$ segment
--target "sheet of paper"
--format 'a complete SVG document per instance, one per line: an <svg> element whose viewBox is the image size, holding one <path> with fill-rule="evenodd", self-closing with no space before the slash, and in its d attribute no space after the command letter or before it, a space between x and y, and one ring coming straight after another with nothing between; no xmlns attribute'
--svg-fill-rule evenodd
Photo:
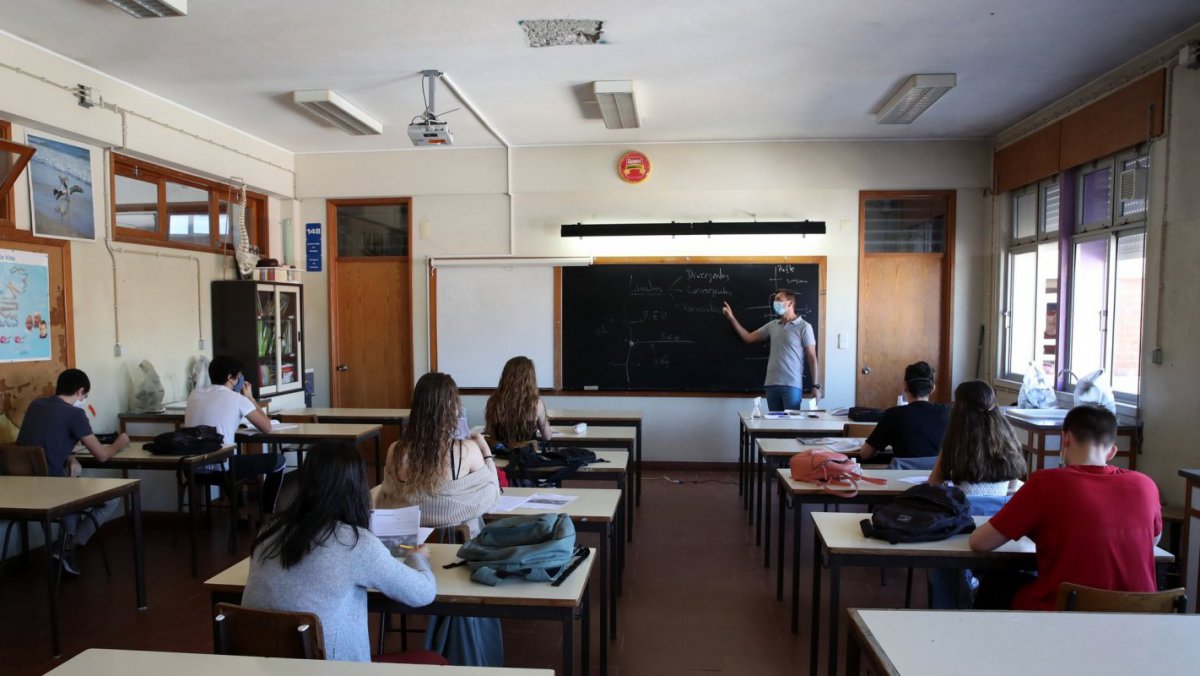
<svg viewBox="0 0 1200 676"><path fill-rule="evenodd" d="M278 420L272 419L271 422L272 431L284 430L289 429L295 429L300 426L296 423L284 423Z"/></svg>
<svg viewBox="0 0 1200 676"><path fill-rule="evenodd" d="M564 508L566 505L575 500L578 496L555 494L542 494L538 493L528 497L519 507L525 509L529 509L556 510Z"/></svg>
<svg viewBox="0 0 1200 676"><path fill-rule="evenodd" d="M836 452L847 453L857 451L862 448L862 441L853 439L841 439L828 442L824 444L825 447Z"/></svg>
<svg viewBox="0 0 1200 676"><path fill-rule="evenodd" d="M185 410L187 406L187 401L179 401L165 404L164 407L167 410Z"/></svg>
<svg viewBox="0 0 1200 676"><path fill-rule="evenodd" d="M838 443L846 440L841 437L822 437L820 438L797 438L797 441L806 445L828 445Z"/></svg>
<svg viewBox="0 0 1200 676"><path fill-rule="evenodd" d="M509 512L523 504L527 500L528 496L519 496L501 495L498 502L488 513L496 513Z"/></svg>
<svg viewBox="0 0 1200 676"><path fill-rule="evenodd" d="M396 509L380 509L372 510L370 524L371 530L396 558L403 558L423 542L420 525L420 508L416 506ZM423 538L429 537L427 532Z"/></svg>
<svg viewBox="0 0 1200 676"><path fill-rule="evenodd" d="M924 476L917 476L901 478L900 477L899 481L910 484L917 485L927 483L929 479L928 475Z"/></svg>

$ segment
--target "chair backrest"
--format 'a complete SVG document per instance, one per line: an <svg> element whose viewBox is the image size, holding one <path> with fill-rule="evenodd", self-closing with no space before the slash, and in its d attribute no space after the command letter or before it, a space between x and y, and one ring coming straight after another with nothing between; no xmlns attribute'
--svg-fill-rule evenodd
<svg viewBox="0 0 1200 676"><path fill-rule="evenodd" d="M890 464L889 468L899 470L932 470L937 460L937 456L930 456L926 457L894 457Z"/></svg>
<svg viewBox="0 0 1200 676"><path fill-rule="evenodd" d="M323 631L319 618L311 613L255 609L227 603L219 603L216 607L216 615L214 621L215 654L267 657L311 659L325 660Z"/></svg>
<svg viewBox="0 0 1200 676"><path fill-rule="evenodd" d="M1186 606L1186 589L1179 588L1155 592L1128 592L1099 589L1071 583L1062 583L1059 587L1056 606L1058 610L1088 612L1153 613L1184 613Z"/></svg>
<svg viewBox="0 0 1200 676"><path fill-rule="evenodd" d="M17 476L48 476L48 467L44 452L40 446L0 445L0 475Z"/></svg>
<svg viewBox="0 0 1200 676"><path fill-rule="evenodd" d="M864 438L869 437L877 425L872 424L856 423L844 423L843 433L845 437Z"/></svg>
<svg viewBox="0 0 1200 676"><path fill-rule="evenodd" d="M277 416L281 423L318 423L318 416L315 414L293 414L291 415L281 415Z"/></svg>

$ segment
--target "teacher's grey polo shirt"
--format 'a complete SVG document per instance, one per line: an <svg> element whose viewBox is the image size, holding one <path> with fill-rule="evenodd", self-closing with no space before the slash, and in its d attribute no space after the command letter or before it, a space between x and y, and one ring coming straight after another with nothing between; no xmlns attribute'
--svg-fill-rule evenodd
<svg viewBox="0 0 1200 676"><path fill-rule="evenodd" d="M755 333L766 335L770 343L770 349L764 386L779 385L803 388L802 379L805 367L805 347L815 345L814 333L811 324L799 317L789 323L782 323L778 320L772 320L758 329Z"/></svg>

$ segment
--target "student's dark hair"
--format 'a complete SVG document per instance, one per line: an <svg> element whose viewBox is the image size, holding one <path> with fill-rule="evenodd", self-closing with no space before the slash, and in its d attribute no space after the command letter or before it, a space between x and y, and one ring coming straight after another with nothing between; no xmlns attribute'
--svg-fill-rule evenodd
<svg viewBox="0 0 1200 676"><path fill-rule="evenodd" d="M1082 405L1071 409L1065 417L1063 423L1063 431L1071 434L1076 441L1085 444L1093 444L1103 446L1110 446L1116 441L1117 423L1116 416L1106 408L1092 405Z"/></svg>
<svg viewBox="0 0 1200 676"><path fill-rule="evenodd" d="M449 448L462 407L457 387L452 377L445 373L431 372L423 375L415 385L410 412L398 443L388 458L385 473L402 487L404 495L412 501L433 493L442 484L444 471L449 462ZM407 478L401 479L402 467Z"/></svg>
<svg viewBox="0 0 1200 676"><path fill-rule="evenodd" d="M907 366L904 373L904 381L909 392L916 397L925 397L932 393L935 383L935 369L925 361L920 361Z"/></svg>
<svg viewBox="0 0 1200 676"><path fill-rule="evenodd" d="M81 370L72 368L62 371L57 378L55 395L73 395L82 388L86 395L90 390L90 381L87 375Z"/></svg>
<svg viewBox="0 0 1200 676"><path fill-rule="evenodd" d="M255 539L251 552L258 555L260 561L278 557L284 570L300 563L307 554L327 540L342 522L354 527L354 545L358 539L358 529L368 529L371 506L363 461L351 444L341 441L322 441L314 445L307 456L294 500L285 509L271 517Z"/></svg>
<svg viewBox="0 0 1200 676"><path fill-rule="evenodd" d="M231 376L235 376L239 373L244 373L244 366L241 361L233 357L222 355L218 355L213 358L209 365L208 371L210 379L213 384L223 385Z"/></svg>
<svg viewBox="0 0 1200 676"><path fill-rule="evenodd" d="M944 478L957 483L985 483L1023 479L1027 472L1023 449L1013 429L996 404L995 393L989 385L981 381L966 381L956 388L948 427L942 443L940 464Z"/></svg>
<svg viewBox="0 0 1200 676"><path fill-rule="evenodd" d="M781 295L787 300L792 302L794 307L797 296L796 292L790 289L781 288L776 290L772 297L773 298L776 296Z"/></svg>

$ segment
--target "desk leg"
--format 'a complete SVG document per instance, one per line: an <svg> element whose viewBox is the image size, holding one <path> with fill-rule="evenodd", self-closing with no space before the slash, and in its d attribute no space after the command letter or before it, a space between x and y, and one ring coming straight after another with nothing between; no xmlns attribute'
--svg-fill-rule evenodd
<svg viewBox="0 0 1200 676"><path fill-rule="evenodd" d="M756 473L755 480L755 489L756 493L757 507L754 511L754 524L756 533L755 544L757 546L761 545L764 501L764 488L763 483L765 472L764 459L756 449L752 451Z"/></svg>
<svg viewBox="0 0 1200 676"><path fill-rule="evenodd" d="M628 497L625 488L625 481L622 474L620 479L618 479L617 486L621 492L621 496L618 505L618 521L617 526L618 530L617 537L622 543L619 549L616 566L618 570L618 594L621 591L620 580L622 581L625 564L625 547L624 543L629 541L624 531L626 527L626 512L630 509L628 503Z"/></svg>
<svg viewBox="0 0 1200 676"><path fill-rule="evenodd" d="M859 676L861 672L861 655L862 649L857 637L857 633L852 625L848 633L848 644L846 656L846 676Z"/></svg>
<svg viewBox="0 0 1200 676"><path fill-rule="evenodd" d="M753 447L752 445L747 454L747 473L749 500L749 507L747 517L747 524L754 526L755 513L756 507L761 507L758 498L757 490L759 486L761 478L761 473L755 461ZM760 544L756 541L756 545Z"/></svg>
<svg viewBox="0 0 1200 676"><path fill-rule="evenodd" d="M47 591L49 604L51 631L52 650L54 658L59 658L61 654L56 588L56 567L52 554L53 546L51 540L51 521L48 515L42 519L42 525L45 542L44 551L46 566Z"/></svg>
<svg viewBox="0 0 1200 676"><path fill-rule="evenodd" d="M145 588L145 567L144 546L140 492L140 486L137 486L130 495L132 505L131 524L133 540L137 608L144 611L147 607Z"/></svg>
<svg viewBox="0 0 1200 676"><path fill-rule="evenodd" d="M640 502L642 490L642 423L640 419L635 428L636 443L635 470L635 506L640 507Z"/></svg>
<svg viewBox="0 0 1200 676"><path fill-rule="evenodd" d="M609 547L607 541L606 529L600 532L600 545L597 552L600 566L599 578L600 584L599 596L600 600L600 643L599 647L600 653L599 659L600 673L607 674L607 660L609 633L609 618L612 611L609 601L608 592L608 567Z"/></svg>
<svg viewBox="0 0 1200 676"><path fill-rule="evenodd" d="M745 445L746 429L743 422L739 419L738 452L737 462L738 480L738 496L745 496Z"/></svg>
<svg viewBox="0 0 1200 676"><path fill-rule="evenodd" d="M627 517L628 523L626 537L627 535L627 541L632 542L633 538L635 515L635 511L634 507L637 500L636 494L640 486L640 462L636 462L635 474L632 482L627 481L635 494L634 499L627 502ZM631 447L629 450L634 451Z"/></svg>
<svg viewBox="0 0 1200 676"><path fill-rule="evenodd" d="M198 575L197 534L199 515L200 491L197 485L193 465L186 465L185 473L188 483L189 539L190 551L191 573L194 578Z"/></svg>
<svg viewBox="0 0 1200 676"><path fill-rule="evenodd" d="M590 583L584 586L581 612L581 653L580 657L581 663L581 673L586 676L590 673L590 602L591 588ZM601 629L602 649L606 647L604 644L605 638Z"/></svg>
<svg viewBox="0 0 1200 676"><path fill-rule="evenodd" d="M607 550L609 577L608 589L610 614L610 629L609 634L610 640L614 640L617 635L618 622L617 618L618 598L616 593L620 576L617 569L616 558L618 549L624 545L615 536L616 530L613 524L609 523L605 528L602 535L608 542Z"/></svg>
<svg viewBox="0 0 1200 676"><path fill-rule="evenodd" d="M774 473L768 465L763 488L765 503L764 511L762 516L763 526L764 554L764 567L769 569L770 565L771 541L771 528L772 494L770 482Z"/></svg>
<svg viewBox="0 0 1200 676"><path fill-rule="evenodd" d="M783 597L784 559L784 554L786 531L785 525L786 519L786 497L783 484L780 482L778 486L778 496L779 504L778 508L777 557L777 581L776 598L781 601ZM797 501L794 508L798 511L801 507Z"/></svg>
<svg viewBox="0 0 1200 676"><path fill-rule="evenodd" d="M814 675L818 673L820 625L821 563L818 547L814 541L814 549L812 574L813 588L812 586L810 641L810 674ZM796 517L802 513L798 511ZM798 504L796 509L800 509ZM798 537L799 533L794 534Z"/></svg>
<svg viewBox="0 0 1200 676"><path fill-rule="evenodd" d="M797 501L793 518L793 552L792 575L791 620L791 633L798 633L799 611L800 556L801 550L800 542L802 518L803 514L801 505Z"/></svg>
<svg viewBox="0 0 1200 676"><path fill-rule="evenodd" d="M830 600L828 630L830 634L828 640L829 652L827 658L828 676L836 676L837 672L838 629L840 598L840 566L830 565Z"/></svg>

